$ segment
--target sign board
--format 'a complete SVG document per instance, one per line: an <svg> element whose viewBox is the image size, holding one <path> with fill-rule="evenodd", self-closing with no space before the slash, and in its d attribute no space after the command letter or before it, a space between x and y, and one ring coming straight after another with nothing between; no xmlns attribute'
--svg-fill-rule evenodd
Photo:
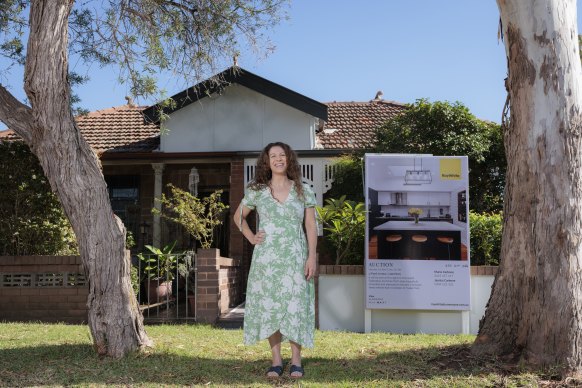
<svg viewBox="0 0 582 388"><path fill-rule="evenodd" d="M367 214L365 261L366 275L366 308L374 309L470 310L470 256L468 208L468 161L466 156L458 157L421 155L365 154L365 183Z"/></svg>

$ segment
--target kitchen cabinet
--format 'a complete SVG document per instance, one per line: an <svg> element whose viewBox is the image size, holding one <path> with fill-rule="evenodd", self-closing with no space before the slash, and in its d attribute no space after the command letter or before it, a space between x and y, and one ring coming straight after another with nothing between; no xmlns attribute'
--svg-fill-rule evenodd
<svg viewBox="0 0 582 388"><path fill-rule="evenodd" d="M430 195L429 202L430 200L430 205L443 206L450 206L450 202L451 196L449 192L431 192Z"/></svg>
<svg viewBox="0 0 582 388"><path fill-rule="evenodd" d="M392 203L391 200L391 192L386 192L382 191L384 192L378 192L378 204L381 205L389 205Z"/></svg>
<svg viewBox="0 0 582 388"><path fill-rule="evenodd" d="M415 206L450 206L450 193L446 192L408 192L408 205Z"/></svg>
<svg viewBox="0 0 582 388"><path fill-rule="evenodd" d="M427 205L429 197L429 196L428 192L409 192L408 195L408 202L407 200L408 205L413 206L422 206Z"/></svg>

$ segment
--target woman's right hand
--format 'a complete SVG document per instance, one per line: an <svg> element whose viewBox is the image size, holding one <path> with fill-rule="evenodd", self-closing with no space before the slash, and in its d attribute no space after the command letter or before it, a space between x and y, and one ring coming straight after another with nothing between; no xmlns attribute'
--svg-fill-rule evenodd
<svg viewBox="0 0 582 388"><path fill-rule="evenodd" d="M251 243L253 245L258 245L264 242L264 241L266 234L264 231L260 230L255 234L253 235Z"/></svg>

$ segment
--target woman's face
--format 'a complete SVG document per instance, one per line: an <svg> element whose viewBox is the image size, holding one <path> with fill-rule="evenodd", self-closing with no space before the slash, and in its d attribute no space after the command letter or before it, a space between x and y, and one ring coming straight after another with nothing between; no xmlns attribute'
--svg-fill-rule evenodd
<svg viewBox="0 0 582 388"><path fill-rule="evenodd" d="M287 167L287 158L285 152L283 148L279 146L272 146L268 153L270 169L274 173L282 174L286 173Z"/></svg>

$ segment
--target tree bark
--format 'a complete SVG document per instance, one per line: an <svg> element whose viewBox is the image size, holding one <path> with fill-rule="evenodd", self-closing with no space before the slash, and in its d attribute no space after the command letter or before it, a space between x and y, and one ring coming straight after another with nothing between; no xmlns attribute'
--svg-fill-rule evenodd
<svg viewBox="0 0 582 388"><path fill-rule="evenodd" d="M575 0L550 0L544 1L498 0L509 71L510 122L504 133L507 158L507 175L504 212L504 225L500 268L494 283L492 293L473 348L473 353L509 356L533 366L559 366L564 375L579 375L582 370L582 237L581 228L582 213L581 150L581 65L579 55Z"/></svg>
<svg viewBox="0 0 582 388"><path fill-rule="evenodd" d="M68 17L74 2L73 0L36 0L31 2L30 15L30 30L25 68L25 90L31 104L30 136L23 136L39 160L53 189L57 194L76 234L84 268L89 280L88 319L96 351L101 355L120 357L143 346L152 345L143 327L143 319L130 283L130 260L125 254L125 229L122 223L113 213L98 158L79 132L70 108L70 95L67 77L68 69ZM18 128L14 128L19 135L24 134Z"/></svg>

